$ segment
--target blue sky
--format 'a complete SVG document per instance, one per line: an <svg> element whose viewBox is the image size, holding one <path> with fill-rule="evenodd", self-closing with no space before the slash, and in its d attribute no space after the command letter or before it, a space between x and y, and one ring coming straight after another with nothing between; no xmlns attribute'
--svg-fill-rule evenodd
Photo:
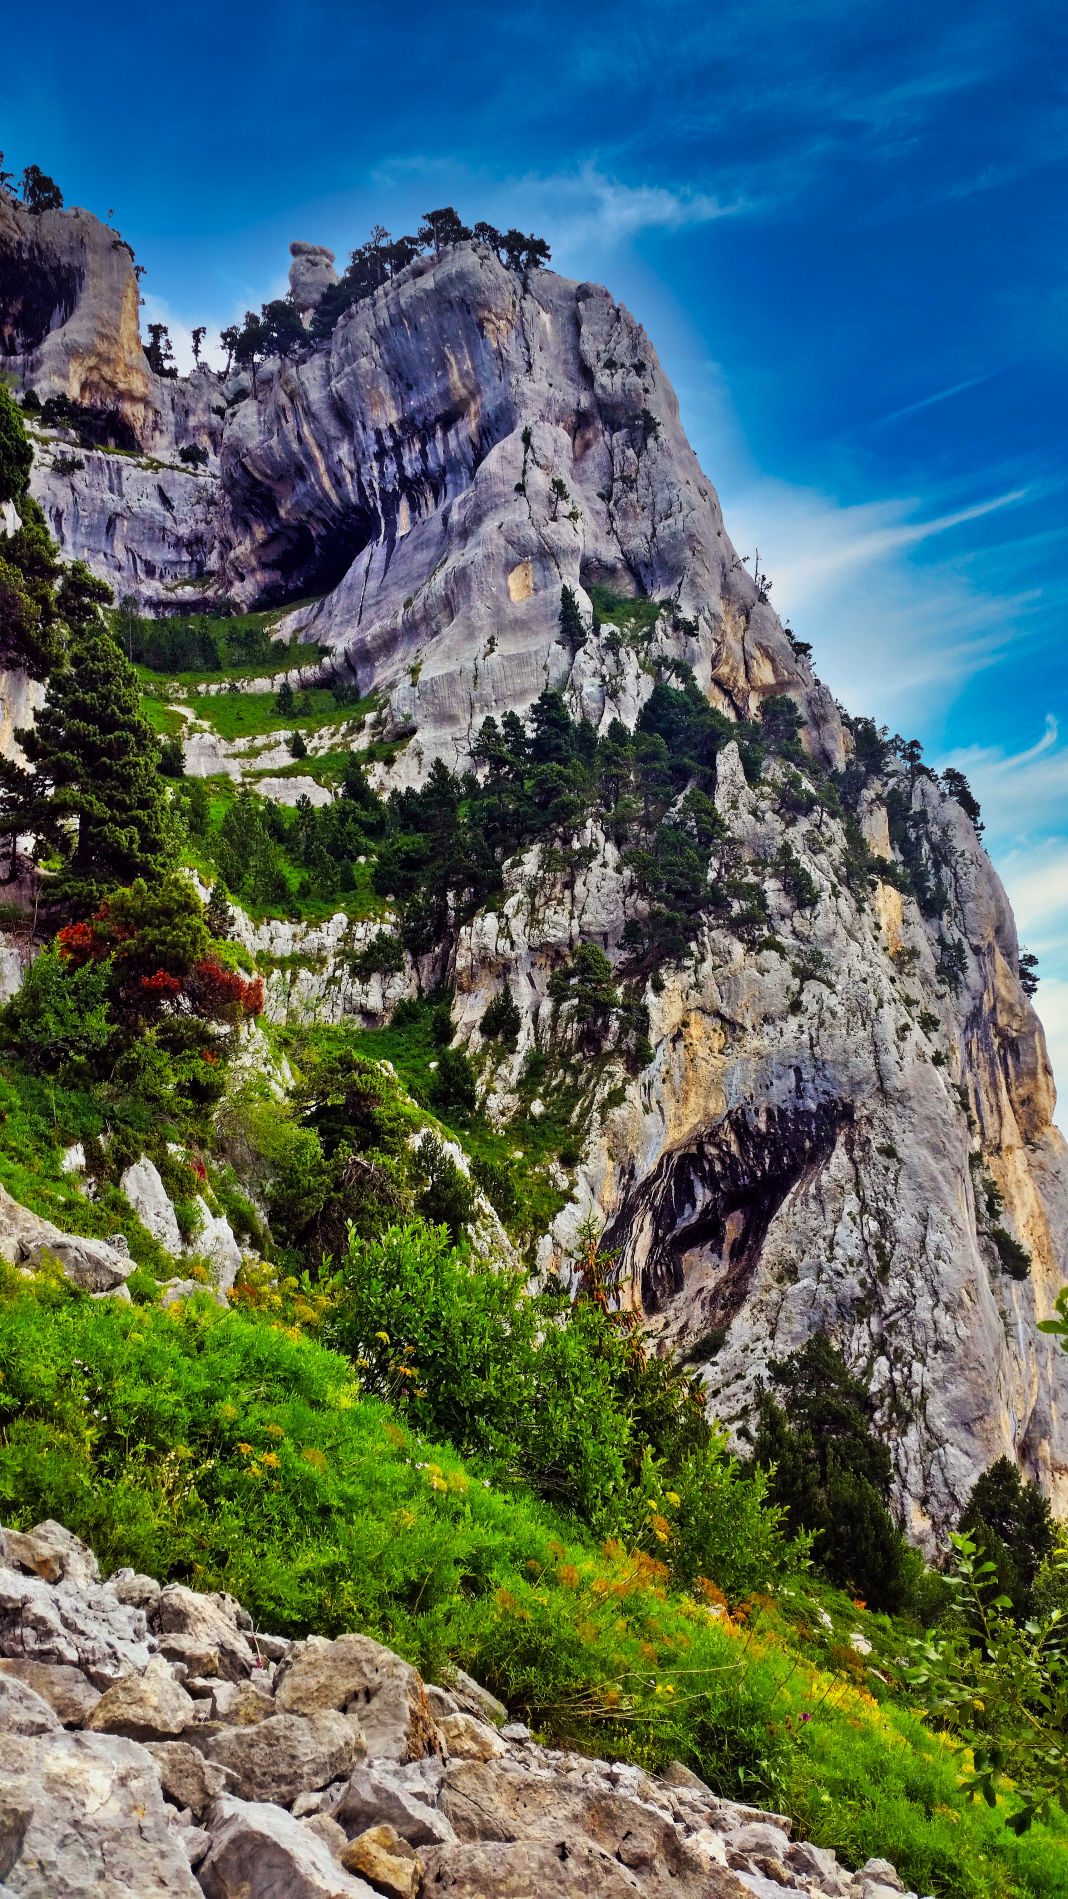
<svg viewBox="0 0 1068 1899"><path fill-rule="evenodd" d="M119 0L104 11L55 0L45 13L23 8L5 24L0 136L10 169L35 161L57 178L68 200L114 216L145 266L148 314L166 317L178 341L195 322L218 327L285 286L290 238L327 242L344 258L376 219L399 233L437 204L546 235L562 271L607 282L643 321L679 394L684 420L742 551L758 544L775 600L844 704L923 740L932 762L961 764L984 805L988 839L1045 976L1038 997L1068 1101L1068 681L1064 657L1068 551L1068 243L1068 12L1042 0L972 0L966 5L782 4L532 5L364 6L223 0L150 10Z"/></svg>

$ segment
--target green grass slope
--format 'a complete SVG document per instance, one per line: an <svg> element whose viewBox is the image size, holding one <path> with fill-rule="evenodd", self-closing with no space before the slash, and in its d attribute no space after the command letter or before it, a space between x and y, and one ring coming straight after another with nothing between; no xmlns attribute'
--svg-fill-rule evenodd
<svg viewBox="0 0 1068 1899"><path fill-rule="evenodd" d="M546 1738L656 1766L680 1756L723 1793L777 1805L793 1813L799 1833L835 1847L850 1865L885 1853L915 1890L961 1899L1068 1895L1067 1841L1040 1826L1016 1841L997 1812L964 1803L951 1751L849 1654L845 1631L859 1627L888 1656L900 1636L886 1619L866 1617L845 1599L801 1586L735 1608L669 1592L664 1569L642 1553L598 1544L520 1490L497 1490L452 1451L420 1441L385 1405L363 1397L349 1362L306 1335L315 1316L298 1289L289 1304L222 1312L206 1300L166 1309L98 1303L42 1276L29 1283L8 1269L0 1293L0 1520L22 1526L52 1514L93 1543L102 1561L237 1594L263 1627L293 1634L365 1628L435 1675L456 1661L485 1681Z"/></svg>

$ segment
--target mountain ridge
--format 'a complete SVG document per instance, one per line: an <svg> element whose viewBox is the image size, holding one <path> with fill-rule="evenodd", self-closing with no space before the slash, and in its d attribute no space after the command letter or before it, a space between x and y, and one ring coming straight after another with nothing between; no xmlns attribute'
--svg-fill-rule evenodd
<svg viewBox="0 0 1068 1899"><path fill-rule="evenodd" d="M423 785L435 760L467 769L484 719L528 715L547 689L599 736L636 730L658 684L686 679L744 738L720 737L708 778L718 829L704 848L708 897L695 909L687 950L650 967L627 948L627 923L646 930L656 910L635 857L637 833L595 802L555 851L533 839L503 865L501 898L405 956L406 994L452 982L457 1034L482 1063L481 1102L506 1127L536 1057L582 1095L582 1152L573 1195L537 1248L540 1268L562 1270L591 1211L620 1253L623 1291L660 1347L685 1355L719 1338L702 1365L710 1403L741 1432L766 1361L822 1326L868 1376L894 1450L896 1493L911 1535L929 1550L985 1466L1007 1452L1063 1506L1068 1494L1068 1387L1061 1357L1035 1327L1052 1313L1068 1260L1068 1150L1051 1120L1055 1098L1041 1026L1022 986L1012 911L965 808L909 753L859 734L793 643L726 536L717 498L684 437L674 396L645 334L605 289L536 270L521 276L473 241L421 259L341 317L331 340L249 377L170 379L98 366L118 337L134 274L124 249L85 213L0 210L0 253L38 285L47 259L86 245L108 258L61 323L6 335L31 346L6 357L21 385L80 404L108 393L139 451L85 447L74 470L57 436L39 431L31 487L63 549L143 605L277 602L280 634L321 643L321 673L379 698L379 733L398 748L371 773L379 790ZM647 1011L650 1057L634 1072L611 1010L595 1055L553 984L582 943L598 945ZM353 932L330 952L320 1004L377 1023L382 995L349 971ZM486 1008L506 991L522 1017L512 1052L481 1030ZM772 741L770 715L784 702L798 710L797 733ZM999 1232L1030 1257L1027 1277L1010 1277ZM765 765L742 756L748 731L767 736ZM202 471L176 459L190 442L208 453ZM266 1005L278 1020L291 1005L277 983ZM565 589L579 611L569 639L562 624ZM289 605L287 597L323 586L317 602Z"/></svg>

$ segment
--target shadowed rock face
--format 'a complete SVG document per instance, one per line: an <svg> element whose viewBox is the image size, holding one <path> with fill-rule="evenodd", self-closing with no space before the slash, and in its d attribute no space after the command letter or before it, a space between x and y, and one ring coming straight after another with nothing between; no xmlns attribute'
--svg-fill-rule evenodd
<svg viewBox="0 0 1068 1899"><path fill-rule="evenodd" d="M680 1147L666 1150L652 1171L622 1201L605 1236L606 1248L621 1247L640 1277L641 1300L646 1313L659 1313L705 1266L703 1313L709 1331L728 1325L744 1303L770 1224L788 1195L805 1178L814 1179L830 1157L839 1129L852 1117L849 1103L821 1103L812 1109L800 1102L783 1106L746 1104ZM801 1068L795 1070L798 1093L802 1092Z"/></svg>
<svg viewBox="0 0 1068 1899"><path fill-rule="evenodd" d="M140 442L154 431L159 406L139 336L139 295L131 254L117 235L84 210L58 210L31 216L0 192L0 332L6 368L43 398L61 395L88 408L119 413Z"/></svg>

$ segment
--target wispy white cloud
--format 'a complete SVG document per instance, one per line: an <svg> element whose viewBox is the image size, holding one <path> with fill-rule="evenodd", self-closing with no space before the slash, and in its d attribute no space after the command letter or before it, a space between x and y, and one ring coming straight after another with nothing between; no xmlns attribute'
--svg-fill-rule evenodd
<svg viewBox="0 0 1068 1899"><path fill-rule="evenodd" d="M991 835L1011 853L1024 840L1034 840L1052 834L1068 869L1068 844L1061 842L1068 813L1068 746L1062 741L1056 716L1047 712L1044 732L1034 743L1015 754L996 747L974 745L957 748L942 761L964 771L987 812ZM1048 871L1036 869L1036 875L1045 876Z"/></svg>
<svg viewBox="0 0 1068 1899"><path fill-rule="evenodd" d="M509 191L534 207L536 214L553 220L555 250L558 255L610 249L643 231L654 229L672 231L740 215L753 207L742 196L726 200L714 194L662 185L627 185L601 170L590 160L576 169L539 177L529 176L510 184Z"/></svg>
<svg viewBox="0 0 1068 1899"><path fill-rule="evenodd" d="M527 172L505 178L472 172L466 167L425 155L408 154L383 160L371 177L382 191L401 191L410 181L438 179L447 169L460 210L464 190L483 207L482 215L525 228L534 221L552 239L555 265L574 254L576 260L612 249L648 229L674 231L745 213L752 208L750 201L736 194L720 195L682 185L624 183L592 157L556 172Z"/></svg>
<svg viewBox="0 0 1068 1899"><path fill-rule="evenodd" d="M990 381L999 371L992 370L949 386L877 418L864 426L871 428L882 427L941 404Z"/></svg>
<svg viewBox="0 0 1068 1899"><path fill-rule="evenodd" d="M735 544L748 549L759 543L762 568L772 576L774 604L799 634L812 643L819 671L846 705L896 725L914 718L918 697L923 694L925 719L957 693L966 680L991 663L1015 636L1035 597L1033 590L1000 593L971 582L958 555L912 559L919 549L956 529L1021 502L1027 491L1015 488L968 506L915 519L920 505L916 499L896 499L845 506L820 491L759 477L721 490L727 527Z"/></svg>

